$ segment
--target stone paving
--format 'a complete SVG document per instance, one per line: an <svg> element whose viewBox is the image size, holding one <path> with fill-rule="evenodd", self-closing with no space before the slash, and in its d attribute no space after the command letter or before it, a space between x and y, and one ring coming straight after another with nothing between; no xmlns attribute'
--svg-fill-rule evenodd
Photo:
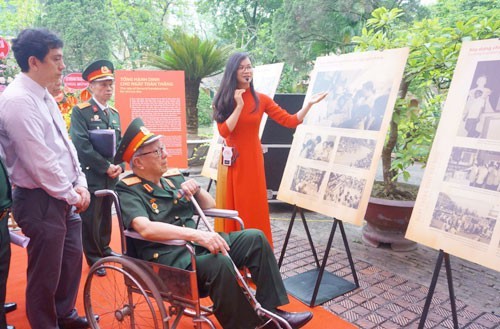
<svg viewBox="0 0 500 329"><path fill-rule="evenodd" d="M418 328L430 284L438 255L438 251L419 244L415 251L403 252L394 252L387 245L376 248L364 245L361 240L361 232L362 228L346 223L344 227L360 286L359 288L326 302L320 306L361 328ZM460 328L488 329L500 328L500 273L450 255L458 321ZM281 270L284 279L317 268L299 215L297 215ZM424 328L453 328L451 308L445 269L443 264ZM271 220L276 257L279 258L293 209L289 204L279 203L270 203ZM326 270L353 283L352 274L339 229L337 229L327 264ZM312 212L304 212L319 258L322 258L334 219ZM209 179L199 175L197 169L191 171L191 177L196 178L206 189ZM214 193L213 186L210 192Z"/></svg>
<svg viewBox="0 0 500 329"><path fill-rule="evenodd" d="M349 246L360 285L357 289L328 301L321 306L361 328L418 328L437 258L438 252L420 245L415 251L405 252L395 252L388 248L374 248L361 244L361 228L348 224L344 224ZM451 256L451 264L456 301L458 321L460 328L500 328L500 277L499 273ZM284 278L313 269L316 267L301 221L296 219L281 270ZM453 328L453 323L447 283L443 265L424 328ZM326 270L353 283L352 274L339 230L337 229L327 265ZM281 252L292 211L291 206L271 204L272 229L277 259ZM322 257L332 225L332 220L319 219L322 215L304 212L319 257Z"/></svg>

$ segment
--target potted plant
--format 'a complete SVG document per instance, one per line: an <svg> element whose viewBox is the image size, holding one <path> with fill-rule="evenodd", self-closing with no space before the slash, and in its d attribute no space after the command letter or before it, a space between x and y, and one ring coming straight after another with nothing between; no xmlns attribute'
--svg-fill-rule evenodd
<svg viewBox="0 0 500 329"><path fill-rule="evenodd" d="M422 20L407 24L401 20L403 13L398 7L390 10L382 7L375 10L363 29L361 36L352 38L358 51L387 49L403 47L409 47L410 51L386 141L382 153L383 181L375 183L365 218L368 224L363 230L363 241L377 247L380 242L389 243L394 250L406 250L414 248L415 244L403 238L411 215L411 211L418 187L411 188L397 181L401 176L406 182L410 175L408 168L418 162L425 166L440 116L440 111L448 90L463 39L487 39L498 35L499 23L495 18L493 8L474 9L474 13L457 8L457 13L445 6L435 6L435 13L438 18ZM389 204L389 209L396 207L396 218L392 218L390 214L382 214L381 210L386 208L384 204ZM458 5L466 1L459 0L454 2Z"/></svg>

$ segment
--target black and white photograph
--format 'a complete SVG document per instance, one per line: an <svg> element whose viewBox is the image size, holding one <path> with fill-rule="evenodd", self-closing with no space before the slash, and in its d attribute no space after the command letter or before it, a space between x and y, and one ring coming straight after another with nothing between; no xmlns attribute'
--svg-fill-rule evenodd
<svg viewBox="0 0 500 329"><path fill-rule="evenodd" d="M337 218L358 226L362 225L371 190L377 171L376 163L381 153L403 75L409 51L408 47L378 51L371 51L319 57L315 61L304 103L307 103L312 96L320 92L328 92L327 97L311 107L303 123L296 128L291 149L282 178L277 196L278 200L296 205L306 209ZM314 199L290 189L298 166L324 169L326 173L319 192L320 198ZM338 179L348 184L340 190L333 188ZM331 177L330 187L326 197L327 180ZM344 176L330 176L331 172ZM333 202L339 198L340 202Z"/></svg>
<svg viewBox="0 0 500 329"><path fill-rule="evenodd" d="M447 95L440 114L440 119L410 220L406 231L405 238L437 250L445 250L450 254L495 270L500 271L500 255L495 253L497 243L500 239L500 231L497 223L500 212L500 110L497 106L500 94L500 40L496 38L484 40L463 41Z"/></svg>
<svg viewBox="0 0 500 329"><path fill-rule="evenodd" d="M323 199L326 201L330 201L350 208L357 209L366 183L366 179L359 179L355 177L331 172L329 177L326 190Z"/></svg>
<svg viewBox="0 0 500 329"><path fill-rule="evenodd" d="M352 70L350 71L318 72L313 87L313 93L327 90L329 93L325 100L326 110L321 112L317 112L315 116L306 117L306 124L310 124L340 128L379 131L386 110L392 81L376 81L366 78L360 78L361 70Z"/></svg>
<svg viewBox="0 0 500 329"><path fill-rule="evenodd" d="M498 73L500 70L500 60L494 61L484 61L478 62L474 74L470 88L467 94L467 98L463 112L461 125L459 127L458 135L464 137L487 139L500 140L500 77Z"/></svg>
<svg viewBox="0 0 500 329"><path fill-rule="evenodd" d="M213 157L212 155L209 167L212 169L217 170L218 168L219 163L221 160L220 156L222 148L218 147L214 149Z"/></svg>
<svg viewBox="0 0 500 329"><path fill-rule="evenodd" d="M296 192L310 196L317 196L322 182L325 175L325 171L312 168L308 168L300 166L297 166L291 185L291 190Z"/></svg>
<svg viewBox="0 0 500 329"><path fill-rule="evenodd" d="M335 163L346 166L364 169L369 169L373 160L374 151L375 149L376 141L371 139L354 138L350 137L341 137L339 143L335 156L334 161Z"/></svg>
<svg viewBox="0 0 500 329"><path fill-rule="evenodd" d="M329 162L333 149L335 145L335 136L317 134L307 133L305 136L301 149L300 153L300 157L307 159L321 161L325 162Z"/></svg>
<svg viewBox="0 0 500 329"><path fill-rule="evenodd" d="M496 191L500 191L500 152L496 151L482 150L474 149L470 148L454 147L448 162L444 179L445 181L462 185L489 190Z"/></svg>
<svg viewBox="0 0 500 329"><path fill-rule="evenodd" d="M499 213L498 208L484 205L479 199L469 199L462 197L454 196L441 192L439 196L432 216L431 227L438 229L447 233L489 245Z"/></svg>

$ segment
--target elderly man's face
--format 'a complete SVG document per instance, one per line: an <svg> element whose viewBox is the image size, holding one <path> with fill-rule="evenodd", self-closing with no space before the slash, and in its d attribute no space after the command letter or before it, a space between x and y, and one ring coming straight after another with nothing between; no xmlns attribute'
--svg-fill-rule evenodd
<svg viewBox="0 0 500 329"><path fill-rule="evenodd" d="M89 88L94 98L100 103L106 105L113 95L114 87L114 80L106 80L102 81L94 81L89 84Z"/></svg>
<svg viewBox="0 0 500 329"><path fill-rule="evenodd" d="M160 139L139 149L134 157L139 158L140 163L139 164L144 168L143 171L150 175L157 177L161 177L168 169L167 153L164 145L162 139Z"/></svg>

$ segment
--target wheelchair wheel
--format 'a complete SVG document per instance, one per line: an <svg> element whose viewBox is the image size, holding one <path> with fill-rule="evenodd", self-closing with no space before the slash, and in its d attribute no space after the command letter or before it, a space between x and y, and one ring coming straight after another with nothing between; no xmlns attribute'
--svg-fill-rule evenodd
<svg viewBox="0 0 500 329"><path fill-rule="evenodd" d="M161 296L149 275L131 260L123 257L110 256L102 259L95 263L91 268L84 287L84 303L86 315L92 329L105 328L156 329L169 329L168 318ZM99 269L105 269L106 276L98 276L96 272ZM97 314L100 320L94 319Z"/></svg>

